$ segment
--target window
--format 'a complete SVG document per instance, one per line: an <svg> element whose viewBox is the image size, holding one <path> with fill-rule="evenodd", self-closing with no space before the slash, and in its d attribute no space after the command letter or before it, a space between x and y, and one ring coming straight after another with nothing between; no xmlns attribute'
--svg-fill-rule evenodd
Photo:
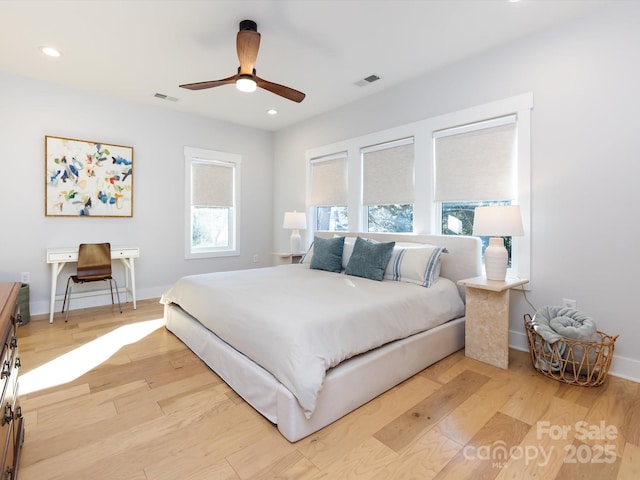
<svg viewBox="0 0 640 480"><path fill-rule="evenodd" d="M361 149L362 169L362 202L364 207L365 219L364 223L368 232L413 232L414 172L414 146L413 137Z"/></svg>
<svg viewBox="0 0 640 480"><path fill-rule="evenodd" d="M343 152L312 159L310 163L311 169L311 204L313 208L312 215L315 219L315 231L348 231L347 188L347 152Z"/></svg>
<svg viewBox="0 0 640 480"><path fill-rule="evenodd" d="M196 258L234 255L238 255L236 229L238 212L240 156L232 154L188 147L185 147L186 208L185 245L185 258Z"/></svg>
<svg viewBox="0 0 640 480"><path fill-rule="evenodd" d="M501 117L433 132L434 142L435 180L435 200L440 204L441 233L453 235L472 235L475 208L479 206L511 204L517 198L517 115L508 115ZM507 236L504 240L509 256L509 267L512 259L512 238ZM489 237L481 237L484 251L489 244Z"/></svg>
<svg viewBox="0 0 640 480"><path fill-rule="evenodd" d="M316 231L348 231L348 223L347 206L318 206L316 209Z"/></svg>

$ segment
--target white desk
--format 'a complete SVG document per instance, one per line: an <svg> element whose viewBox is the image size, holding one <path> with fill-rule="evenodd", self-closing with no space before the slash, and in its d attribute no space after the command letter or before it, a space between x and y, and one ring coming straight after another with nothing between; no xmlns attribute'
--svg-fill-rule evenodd
<svg viewBox="0 0 640 480"><path fill-rule="evenodd" d="M57 280L59 274L66 263L78 261L78 246L74 247L66 248L46 249L46 262L51 265L51 282L50 305L50 318L49 322L53 323L55 308ZM136 309L136 298L135 277L134 258L139 257L139 247L111 247L111 258L120 260L126 268L128 272L133 304L133 308ZM125 276L125 291L128 290L127 279Z"/></svg>

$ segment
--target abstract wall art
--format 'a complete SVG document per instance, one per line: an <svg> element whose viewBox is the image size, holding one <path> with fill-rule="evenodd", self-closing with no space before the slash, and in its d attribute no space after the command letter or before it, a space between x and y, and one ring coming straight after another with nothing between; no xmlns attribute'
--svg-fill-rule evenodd
<svg viewBox="0 0 640 480"><path fill-rule="evenodd" d="M45 216L54 216L133 217L133 147L116 145L51 136L45 136Z"/></svg>

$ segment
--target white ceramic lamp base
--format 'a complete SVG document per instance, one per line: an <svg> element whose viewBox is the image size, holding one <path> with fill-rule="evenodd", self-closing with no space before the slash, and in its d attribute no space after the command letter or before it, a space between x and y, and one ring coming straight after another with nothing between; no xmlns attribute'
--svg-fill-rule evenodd
<svg viewBox="0 0 640 480"><path fill-rule="evenodd" d="M298 229L293 229L290 238L290 252L293 253L301 253L301 237L299 233Z"/></svg>
<svg viewBox="0 0 640 480"><path fill-rule="evenodd" d="M504 245L503 237L491 237L489 243L489 245L485 251L485 264L486 276L488 280L504 281L506 278L508 259L508 253Z"/></svg>

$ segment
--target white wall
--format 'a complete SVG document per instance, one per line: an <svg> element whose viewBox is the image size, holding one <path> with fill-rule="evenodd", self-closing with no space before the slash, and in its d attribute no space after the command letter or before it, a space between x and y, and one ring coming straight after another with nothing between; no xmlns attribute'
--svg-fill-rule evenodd
<svg viewBox="0 0 640 480"><path fill-rule="evenodd" d="M279 132L275 137L274 192L274 243L276 249L286 250L287 233L281 229L281 211L305 208L305 150L372 132L528 92L533 92L532 133L532 253L530 301L537 307L559 303L562 297L576 299L578 308L594 317L600 329L610 334L619 334L612 373L640 380L640 323L631 289L640 269L640 255L636 249L640 175L638 121L640 109L640 64L637 60L637 47L640 43L640 3L619 2L567 24L455 65ZM524 313L531 311L520 292L513 291L511 310L511 343L526 349L522 320Z"/></svg>
<svg viewBox="0 0 640 480"><path fill-rule="evenodd" d="M180 276L208 271L225 270L270 265L272 236L272 189L273 137L272 133L179 113L163 108L154 108L6 74L0 73L0 163L4 185L0 190L1 226L0 281L20 281L20 272L31 272L31 313L47 313L49 308L50 273L44 257L47 248L74 246L82 242L108 241L115 245L134 245L140 247L141 255L136 264L137 290L139 299L157 297ZM66 218L44 217L44 138L45 134L134 147L134 218ZM240 154L242 158L242 174L240 232L240 256L212 259L184 260L184 145ZM103 296L74 300L74 308L111 301ZM69 264L59 277L58 293L63 292L63 285L75 266ZM116 278L123 280L123 267L114 266ZM261 260L256 264L252 260L256 252Z"/></svg>

